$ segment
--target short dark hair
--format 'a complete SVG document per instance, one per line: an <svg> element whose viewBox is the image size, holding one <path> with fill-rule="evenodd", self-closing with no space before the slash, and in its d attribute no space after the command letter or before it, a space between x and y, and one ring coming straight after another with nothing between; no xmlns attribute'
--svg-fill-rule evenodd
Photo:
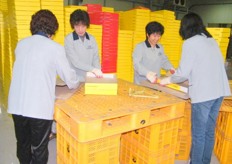
<svg viewBox="0 0 232 164"><path fill-rule="evenodd" d="M150 22L146 25L145 30L146 32L146 36L148 33L149 37L152 33L160 33L162 36L164 32L164 26L160 23L156 21L151 21L153 22Z"/></svg>
<svg viewBox="0 0 232 164"><path fill-rule="evenodd" d="M39 32L43 32L48 35L54 35L56 31L57 31L59 26L56 16L49 10L42 9L42 10L37 11L36 13L32 15L32 18L30 24L30 30L33 36L33 34L35 34Z"/></svg>
<svg viewBox="0 0 232 164"><path fill-rule="evenodd" d="M194 36L197 35L205 34L207 37L211 37L213 36L209 33L204 25L201 17L195 13L188 13L182 18L180 27L179 32L179 33L183 40L185 40Z"/></svg>
<svg viewBox="0 0 232 164"><path fill-rule="evenodd" d="M88 26L86 27L88 28L90 24L90 20L89 15L85 10L78 9L76 10L70 14L70 24L73 29L74 27L74 25L81 24Z"/></svg>

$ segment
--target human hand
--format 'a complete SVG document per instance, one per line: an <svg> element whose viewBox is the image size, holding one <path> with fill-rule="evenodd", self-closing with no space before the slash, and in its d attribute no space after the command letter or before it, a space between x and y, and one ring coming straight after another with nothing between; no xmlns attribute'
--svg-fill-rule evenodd
<svg viewBox="0 0 232 164"><path fill-rule="evenodd" d="M156 83L157 81L157 74L154 72L148 72L146 76L147 79L152 83Z"/></svg>
<svg viewBox="0 0 232 164"><path fill-rule="evenodd" d="M102 78L103 76L103 74L101 70L96 68L95 67L92 71L92 73L94 73L97 78Z"/></svg>
<svg viewBox="0 0 232 164"><path fill-rule="evenodd" d="M164 85L162 86L167 85L171 83L170 78L171 80L171 76L164 78L160 80L160 85Z"/></svg>
<svg viewBox="0 0 232 164"><path fill-rule="evenodd" d="M169 70L171 74L173 74L177 71L173 68L172 68Z"/></svg>

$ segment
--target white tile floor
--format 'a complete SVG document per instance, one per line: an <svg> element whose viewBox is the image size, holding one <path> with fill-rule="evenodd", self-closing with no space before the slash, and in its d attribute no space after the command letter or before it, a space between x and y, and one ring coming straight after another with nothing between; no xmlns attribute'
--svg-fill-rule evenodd
<svg viewBox="0 0 232 164"><path fill-rule="evenodd" d="M3 164L19 164L19 163L16 156L16 141L14 131L13 122L10 115L7 114L6 111L0 108L0 152L0 163ZM53 140L49 142L49 159L48 164L56 164L56 139L53 139ZM213 154L211 164L219 164L219 163L216 157ZM175 164L186 164L189 162L185 161L175 161Z"/></svg>

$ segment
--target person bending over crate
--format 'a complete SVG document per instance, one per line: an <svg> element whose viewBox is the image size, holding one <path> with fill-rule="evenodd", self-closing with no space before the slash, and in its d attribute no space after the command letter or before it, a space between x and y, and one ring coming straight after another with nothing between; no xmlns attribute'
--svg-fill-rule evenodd
<svg viewBox="0 0 232 164"><path fill-rule="evenodd" d="M66 83L68 87L73 89L78 87L79 81L74 70L72 70L66 57L64 47L53 41L52 38L58 28L58 22L54 14L48 10L40 10L32 16L30 24L30 30L33 35L19 41L15 50L15 60L13 70L13 75L10 87L8 101L8 113L12 114L17 142L17 156L21 164L46 164L48 160L48 146L49 136L53 119L54 110L55 92L56 79L57 75Z"/></svg>
<svg viewBox="0 0 232 164"><path fill-rule="evenodd" d="M165 78L160 81L160 85L166 85L172 83L179 83L185 80L189 80L189 96L191 100L191 126L192 143L190 157L190 164L210 164L212 152L214 145L214 138L215 126L219 110L224 96L228 96L231 94L227 76L225 70L223 57L221 52L217 43L210 33L206 29L200 16L194 13L188 13L182 18L179 32L184 41L182 49L182 54L180 64L177 70L172 76Z"/></svg>

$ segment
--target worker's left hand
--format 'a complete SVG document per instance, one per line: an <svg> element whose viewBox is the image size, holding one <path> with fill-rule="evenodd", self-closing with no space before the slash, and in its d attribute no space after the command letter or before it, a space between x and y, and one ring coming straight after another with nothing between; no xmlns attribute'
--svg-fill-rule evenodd
<svg viewBox="0 0 232 164"><path fill-rule="evenodd" d="M164 78L160 80L160 85L166 85L171 83L170 78L171 80L171 76Z"/></svg>

